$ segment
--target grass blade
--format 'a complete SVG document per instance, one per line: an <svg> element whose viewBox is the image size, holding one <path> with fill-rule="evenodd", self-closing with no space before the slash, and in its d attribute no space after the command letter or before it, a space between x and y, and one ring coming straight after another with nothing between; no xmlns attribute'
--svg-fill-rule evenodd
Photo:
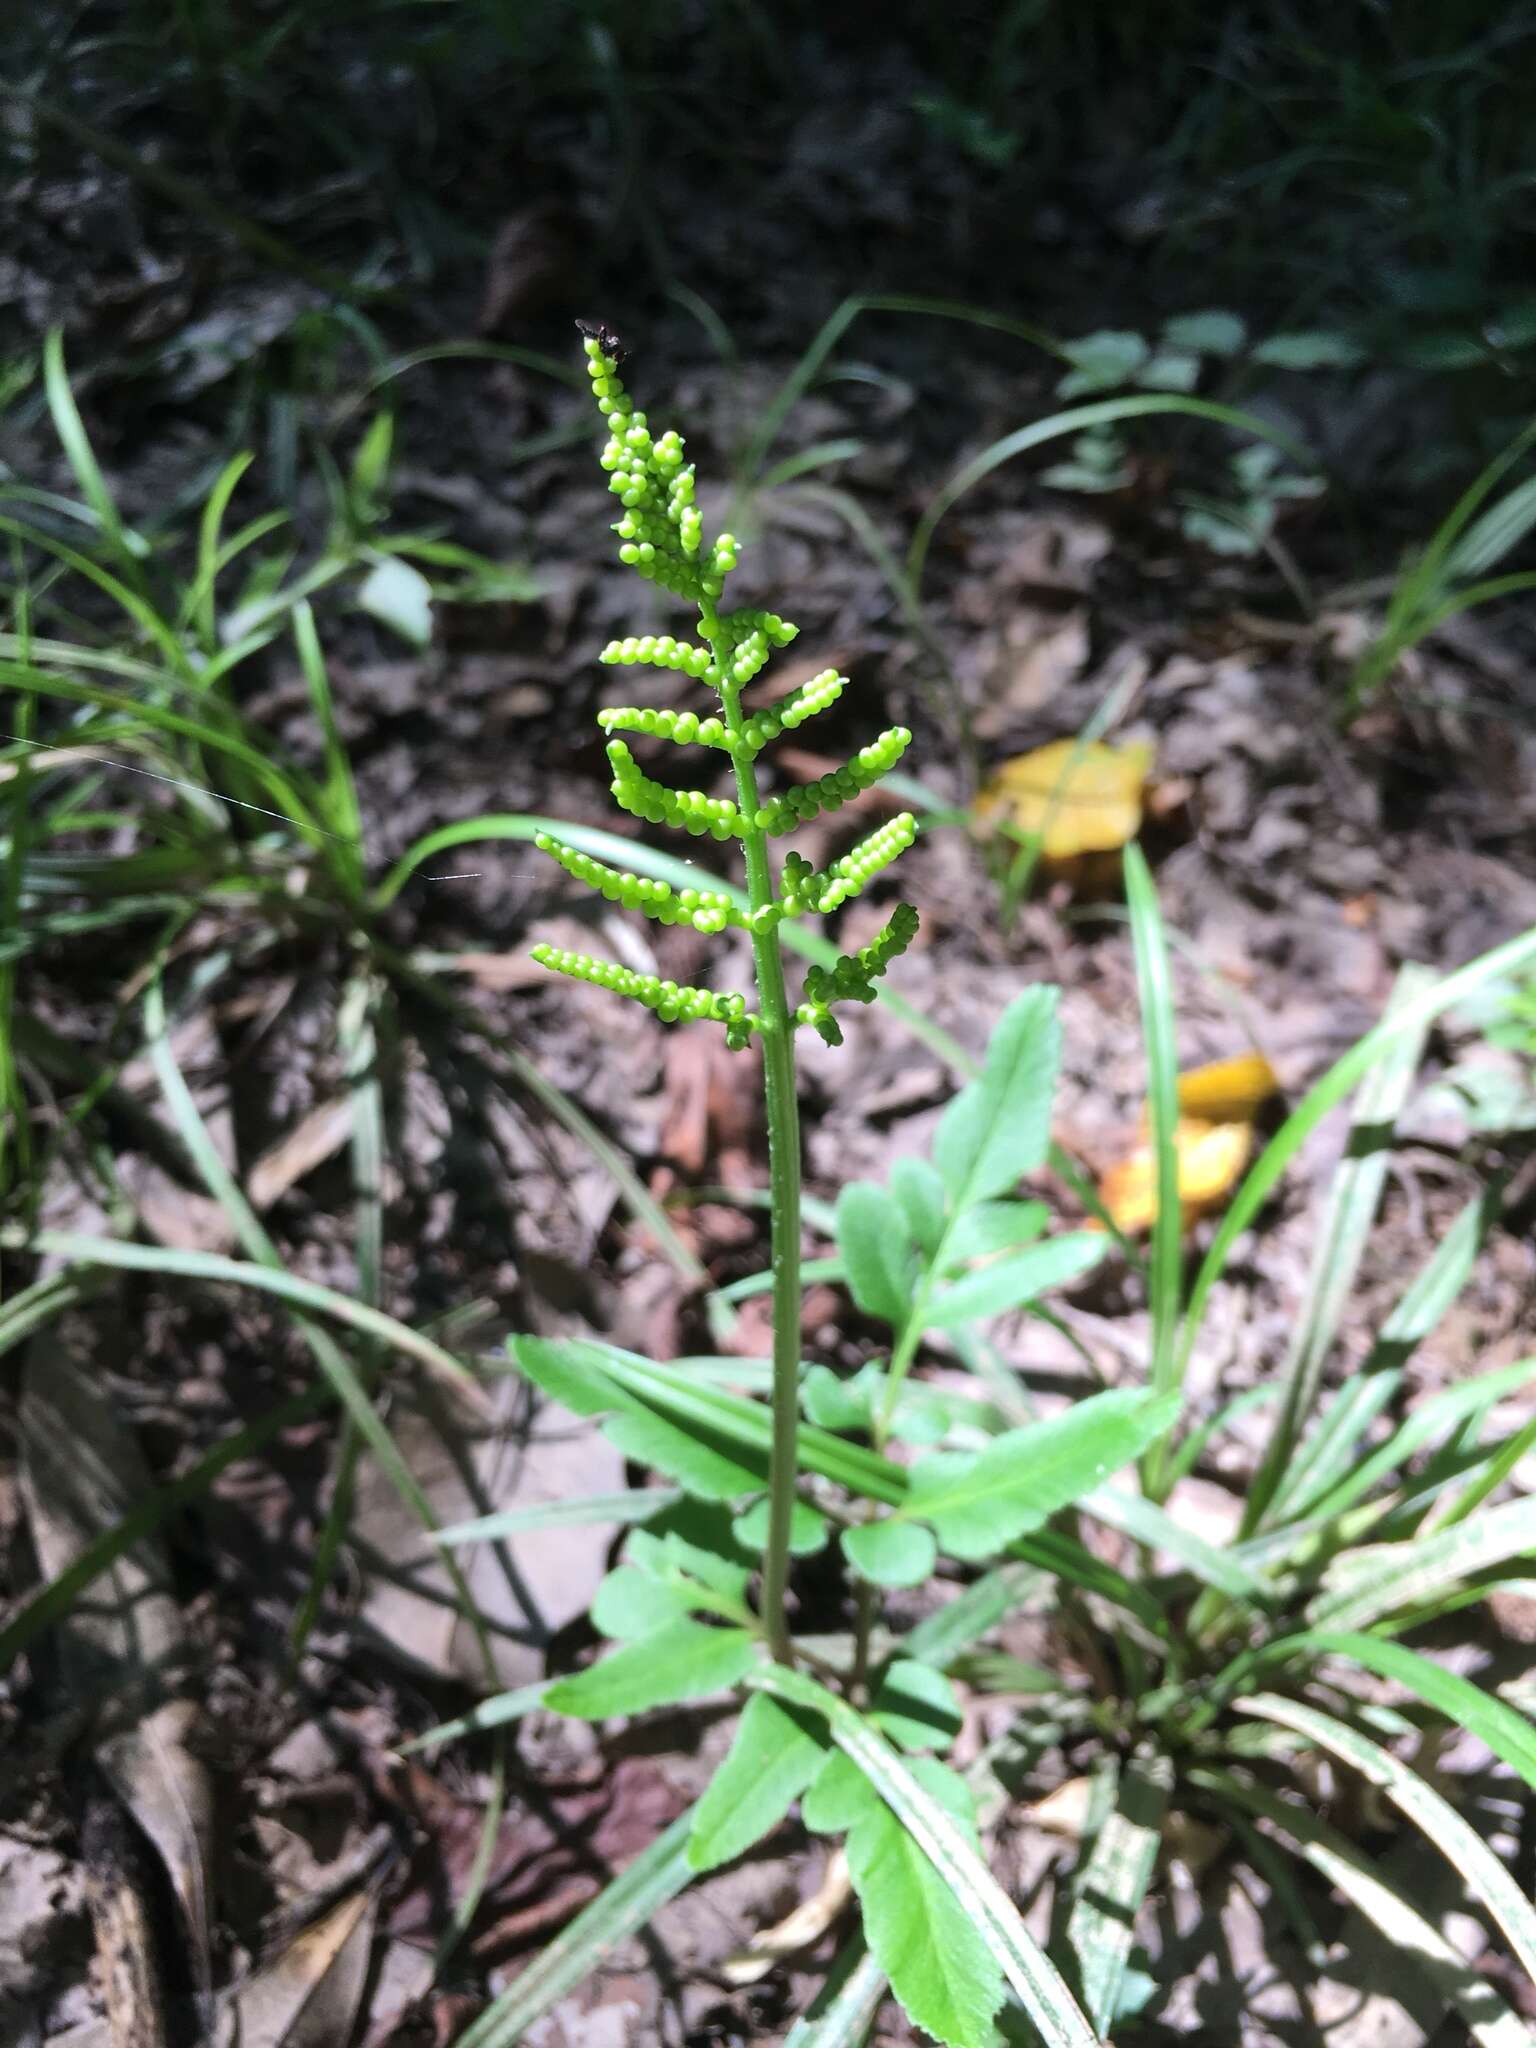
<svg viewBox="0 0 1536 2048"><path fill-rule="evenodd" d="M1536 1496L1505 1502L1474 1522L1458 1524L1408 1544L1394 1543L1366 1546L1338 1557L1324 1578L1323 1589L1307 1611L1313 1626L1356 1630L1405 1608L1416 1607L1481 1572L1536 1550Z"/></svg>
<svg viewBox="0 0 1536 2048"><path fill-rule="evenodd" d="M1173 1780L1172 1763L1162 1756L1150 1754L1135 1757L1121 1778L1115 1807L1102 1826L1076 1884L1076 1895L1066 1927L1066 1941L1073 1954L1088 2016L1100 2036L1107 2037L1116 2015L1123 1978L1133 1947L1135 1920L1151 1880L1159 1847L1161 1826Z"/></svg>
<svg viewBox="0 0 1536 2048"><path fill-rule="evenodd" d="M1451 1944L1409 1898L1385 1880L1340 1834L1303 1808L1225 1771L1199 1767L1190 1772L1191 1780L1241 1810L1260 1815L1292 1836L1302 1856L1379 1929L1408 1965L1422 1974L1449 2006L1457 2010L1479 2048L1529 2048L1530 2034L1487 1981Z"/></svg>
<svg viewBox="0 0 1536 2048"><path fill-rule="evenodd" d="M433 1539L440 1545L453 1546L497 1539L528 1529L555 1526L580 1526L610 1522L625 1524L642 1523L684 1497L679 1488L641 1488L616 1494L555 1501L499 1512L439 1529Z"/></svg>
<svg viewBox="0 0 1536 2048"><path fill-rule="evenodd" d="M1180 1371L1182 1375L1198 1342L1205 1308L1236 1240L1251 1223L1295 1155L1325 1115L1341 1101L1401 1039L1418 1033L1446 1010L1463 1001L1488 982L1517 975L1536 960L1535 928L1485 953L1402 1005L1396 1013L1387 1017L1336 1062L1310 1090L1252 1166L1219 1225L1191 1288L1180 1341Z"/></svg>
<svg viewBox="0 0 1536 2048"><path fill-rule="evenodd" d="M1170 962L1155 886L1141 849L1133 843L1124 849L1123 867L1148 1068L1147 1102L1156 1161L1157 1199L1148 1280L1152 1327L1150 1384L1158 1393L1175 1390L1180 1383L1176 1345L1182 1281L1182 1217L1178 1194L1178 1159L1175 1137L1177 1118L1177 1060ZM1159 1501L1166 1493L1167 1439L1150 1448L1142 1467L1148 1495Z"/></svg>
<svg viewBox="0 0 1536 2048"><path fill-rule="evenodd" d="M1267 1591L1266 1583L1229 1550L1221 1550L1179 1525L1174 1516L1152 1501L1125 1489L1104 1485L1078 1500L1075 1507L1084 1514L1152 1549L1164 1551L1181 1563L1203 1584L1241 1600L1262 1601Z"/></svg>
<svg viewBox="0 0 1536 2048"><path fill-rule="evenodd" d="M1456 1726L1465 1728L1536 1790L1536 1726L1502 1700L1418 1652L1387 1638L1363 1633L1323 1629L1284 1639L1267 1647L1264 1660L1290 1655L1314 1654L1342 1656L1403 1687Z"/></svg>
<svg viewBox="0 0 1536 2048"><path fill-rule="evenodd" d="M795 2021L783 2039L782 2048L860 2048L868 2034L887 1989L886 1977L858 1937L840 1953L832 1973L805 2015Z"/></svg>
<svg viewBox="0 0 1536 2048"><path fill-rule="evenodd" d="M1259 417L1213 401L1170 395L1143 395L1099 401L1065 410L1035 421L998 440L960 468L935 496L921 518L908 551L907 575L914 590L919 590L933 533L944 516L963 495L1000 465L1052 440L1127 419L1165 414L1177 414L1202 419L1238 430L1275 445L1305 467L1316 468L1315 458L1293 437Z"/></svg>
<svg viewBox="0 0 1536 2048"><path fill-rule="evenodd" d="M678 1818L546 1946L523 1973L455 2041L452 2048L514 2048L536 2021L591 1972L608 1950L644 1926L661 1905L685 1888L693 1874L685 1853L692 1822L691 1810Z"/></svg>
<svg viewBox="0 0 1536 2048"><path fill-rule="evenodd" d="M1333 1176L1326 1209L1319 1225L1304 1303L1281 1374L1286 1388L1284 1409L1249 1497L1241 1533L1246 1536L1263 1526L1272 1503L1279 1513L1288 1490L1299 1488L1311 1475L1311 1458L1296 1453L1299 1434L1316 1401L1324 1365L1335 1338L1365 1250L1385 1181L1392 1128L1406 1098L1428 1029L1428 1019L1397 1037L1364 1077L1354 1107L1345 1158ZM1428 970L1410 965L1401 969L1385 1016L1388 1022L1434 985Z"/></svg>
<svg viewBox="0 0 1536 2048"><path fill-rule="evenodd" d="M1386 1794L1403 1814L1449 1859L1470 1891L1479 1898L1503 1930L1519 1962L1536 1984L1536 1912L1506 1868L1475 1830L1439 1794L1386 1750L1337 1719L1308 1705L1269 1693L1234 1700L1234 1709L1294 1730L1341 1759Z"/></svg>
<svg viewBox="0 0 1536 2048"><path fill-rule="evenodd" d="M249 1261L239 1261L219 1254L182 1250L45 1230L30 1240L32 1250L84 1265L150 1272L214 1284L233 1284L273 1295L290 1304L336 1320L393 1350L413 1358L459 1390L479 1394L477 1383L461 1362L424 1335L380 1311L374 1310L319 1284Z"/></svg>
<svg viewBox="0 0 1536 2048"><path fill-rule="evenodd" d="M749 1673L747 1684L825 1718L833 1739L861 1769L946 1882L976 1926L1048 2048L1097 2048L1097 2037L1057 1969L1029 1933L1016 1909L949 1814L918 1784L890 1744L859 1713L803 1673L769 1665Z"/></svg>

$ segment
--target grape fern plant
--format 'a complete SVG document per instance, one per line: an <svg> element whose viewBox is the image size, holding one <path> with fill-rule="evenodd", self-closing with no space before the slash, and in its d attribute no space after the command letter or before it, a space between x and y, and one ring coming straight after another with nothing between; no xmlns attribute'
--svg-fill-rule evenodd
<svg viewBox="0 0 1536 2048"><path fill-rule="evenodd" d="M1473 1198L1339 1387L1326 1376L1386 1175L1385 1149L1435 1015L1536 960L1533 931L1440 981L1408 968L1386 1018L1317 1082L1254 1164L1185 1290L1177 1194L1175 1029L1167 946L1150 871L1135 846L1125 860L1161 1201L1145 1270L1150 1325L1145 1383L1097 1391L1044 1418L982 1327L1084 1273L1111 1248L1105 1231L1050 1232L1048 1207L1017 1189L1047 1162L1060 1037L1055 989L1027 988L1002 1013L979 1071L942 1113L931 1152L840 1191L828 1275L844 1283L873 1353L853 1376L800 1362L799 1161L792 1046L799 1027L838 1042L838 1006L864 1000L916 929L902 904L870 945L811 972L792 1007L779 945L785 919L837 910L912 840L903 814L821 870L789 851L774 878L769 842L876 781L908 742L898 727L818 783L766 795L757 782L761 751L845 687L831 672L749 713L741 697L794 630L773 613L721 608L737 549L728 534L706 543L679 437L650 434L601 335L587 345L625 561L698 612L697 640L647 634L613 642L608 661L666 665L713 690L716 710L605 710L615 796L637 816L743 846L747 886L676 887L603 865L539 827L540 842L575 879L658 920L750 935L757 1004L543 945L544 964L639 1000L667 1022L710 1022L763 1057L772 1168L772 1265L774 1342L765 1410L755 1361L651 1360L592 1339L513 1338L511 1367L569 1410L598 1419L611 1442L661 1483L532 1512L549 1521L622 1520L628 1533L590 1611L606 1647L594 1662L488 1703L424 1742L542 1709L598 1720L734 1693L742 1706L729 1749L699 1801L626 1868L469 2027L456 2048L506 2048L693 1877L743 1855L797 1811L804 1831L837 1837L860 1922L788 2045L845 2048L864 2039L888 1987L920 2030L953 2048L995 2048L999 2038L1078 2048L1118 2039L1160 1990L1134 1951L1169 1811L1199 1813L1242 1855L1309 1959L1340 1900L1369 1918L1481 2048L1514 2048L1528 2037L1491 1980L1470 1970L1413 1893L1311 1809L1323 1756L1374 1790L1434 1844L1536 1983L1536 1907L1485 1840L1398 1752L1454 1726L1478 1737L1511 1783L1536 1788L1536 1739L1525 1697L1484 1692L1401 1640L1525 1572L1536 1549L1536 1502L1508 1484L1536 1447L1536 1420L1497 1421L1536 1381L1531 1358L1406 1405L1405 1362L1464 1287L1498 1211L1497 1183ZM1355 1131L1333 1184L1293 1337L1266 1380L1192 1423L1184 1393L1205 1310L1236 1243L1320 1120L1353 1092ZM1083 1778L1082 1839L1043 1946L986 1864L981 1833L1050 1757ZM1198 1532L1186 1489L1268 1401L1267 1441L1224 1546ZM787 1601L790 1562L836 1540L850 1597L843 1631L813 1635ZM730 760L735 798L672 788L641 770L626 735L716 749ZM958 1769L959 1682L1015 1701L1005 1733ZM1051 1668L1024 1666L996 1636L1026 1609L1050 1626ZM912 1369L936 1337L972 1371L974 1394L926 1383ZM453 1544L529 1527L528 1509L441 1532ZM922 1620L900 1632L900 1589L921 1587Z"/></svg>
<svg viewBox="0 0 1536 2048"><path fill-rule="evenodd" d="M724 892L672 886L606 866L544 834L536 842L577 880L663 924L686 921L702 934L742 925L751 936L760 1007L750 1010L744 997L696 988L546 945L533 949L541 964L638 1000L665 1021L714 1020L734 1050L761 1040L770 1156L774 1290L774 1457L762 1594L768 1640L776 1657L789 1661L783 1598L791 1536L799 1365L800 1279L800 1158L793 1044L795 1028L808 1025L834 1046L842 1041L835 1006L874 1000L874 983L916 936L917 912L900 903L870 945L807 973L802 1003L790 1010L778 931L783 919L807 913L826 915L857 893L911 843L917 828L910 812L895 817L822 872L791 851L776 887L768 844L874 785L900 757L912 737L905 727L890 727L835 772L764 799L758 786L757 759L768 743L834 704L846 681L828 668L777 703L747 715L742 693L799 629L770 611L722 608L724 585L739 561L736 538L723 531L707 546L682 437L672 429L655 435L622 383L611 337L601 330L584 342L594 396L612 434L600 458L623 512L615 523L621 561L698 613L698 642L647 633L610 642L601 659L612 665L652 665L687 674L712 690L720 708L707 716L623 706L601 710L616 802L635 817L742 845L750 908L738 909ZM663 785L638 767L624 733L719 750L732 764L735 800Z"/></svg>

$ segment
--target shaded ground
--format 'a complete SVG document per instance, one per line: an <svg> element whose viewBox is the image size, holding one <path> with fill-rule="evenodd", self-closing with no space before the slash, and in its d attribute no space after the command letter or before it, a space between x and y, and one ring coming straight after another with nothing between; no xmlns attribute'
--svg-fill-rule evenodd
<svg viewBox="0 0 1536 2048"><path fill-rule="evenodd" d="M1431 643L1347 735L1333 715L1370 606L1342 598L1306 620L1270 566L1217 562L1166 530L1156 483L1087 509L1010 466L943 524L928 573L929 625L950 672L908 633L879 571L822 501L788 492L757 500L739 595L794 616L802 637L774 674L836 662L854 684L804 749L835 756L893 721L913 726L912 771L939 804L965 804L988 766L1083 726L1115 692L1115 736L1156 745L1151 855L1173 933L1184 1063L1257 1046L1293 1100L1379 1016L1404 961L1445 969L1536 923L1536 743L1526 622L1465 623ZM198 1709L187 1743L216 1814L206 1907L212 1981L225 1984L364 1886L368 1917L334 1938L366 1962L357 2039L447 2042L487 1994L695 1796L724 1732L705 1718L652 1720L614 1739L537 1714L519 1725L485 1902L437 1986L430 1952L468 1878L488 1786L484 1744L403 1760L398 1748L484 1689L415 1529L365 1462L350 1541L305 1658L291 1671L284 1642L322 1518L335 1426L305 1418L167 1529L167 1642ZM464 363L416 371L402 383L394 516L533 566L545 595L531 605L446 610L436 647L410 655L354 615L327 626L338 709L379 869L427 828L482 811L533 812L617 829L591 711L614 694L596 651L642 619L635 587L606 565L604 495L585 440L504 468L500 451L577 415L577 400L521 370ZM743 983L745 950L620 921L508 843L459 849L404 892L390 930L618 1143L717 1286L763 1266L761 1146L753 1066L527 967L530 940L599 928L599 948L678 978ZM581 1143L547 1117L494 1045L476 1063L425 1026L384 1051L392 1110L384 1305L412 1324L478 1306L454 1341L488 1354L507 1330L591 1328L656 1356L717 1348L704 1306ZM788 147L767 162L752 236L726 210L661 203L690 286L729 308L744 361L723 369L693 320L647 295L634 323L633 388L686 431L703 476L720 475L823 311L855 286L955 288L993 241L950 157L910 153L904 73L885 88L827 66ZM215 318L240 339L304 301L302 288L198 276L198 247L128 179L89 168L69 190L24 193L13 258L37 283L26 326L59 311L61 222L120 221L69 285L89 420L127 516L142 521L207 470L229 430L229 381L178 377L190 318ZM1144 1079L1130 945L1110 889L1040 891L1005 932L985 851L958 827L936 827L902 865L924 934L895 977L901 995L972 1050L1021 984L1060 982L1067 1048L1056 1135L1093 1172L1117 1158L1135 1125ZM205 1112L244 1169L300 1128L315 1142L266 1215L292 1272L355 1287L343 1126L316 1130L343 1081L330 1048L331 961L288 948L229 980L176 1048ZM830 472L899 552L934 487L969 453L1050 406L1056 366L1021 344L942 323L881 315L851 329L837 358L873 374L820 386L790 414L783 450L857 435L865 450ZM13 1678L0 1850L14 1882L0 2039L101 2039L83 1894L91 1818L104 1799L78 1766L67 1669L45 1642ZM312 1377L291 1329L247 1300L123 1276L66 1326L69 1347L160 1480ZM817 1884L820 1852L784 1837L679 1902L530 2038L557 2045L767 2040L802 2008L832 1947L748 1990L721 1981L722 1959ZM1453 1096L1415 1097L1336 1374L1491 1169L1512 1168L1511 1203L1463 1300L1412 1365L1425 1386L1521 1357L1536 1330L1531 1184L1517 1139L1477 1133ZM378 312L393 347L472 328L563 349L573 312L629 317L612 252L587 269L545 198L597 215L608 175L577 128L555 117L537 139L540 174L488 264L451 267L429 303ZM1145 1935L1172 1994L1156 2025L1173 2037L1308 2037L1265 1907L1185 1847L1157 1888ZM846 1052L805 1047L801 1083L809 1187L820 1195L926 1145L954 1076L882 1007L853 1018ZM607 1446L497 1382L493 1415L418 1413L402 1381L389 1423L442 1517L624 1484ZM1284 1352L1341 1131L1330 1126L1302 1159L1219 1289L1191 1393L1202 1408L1273 1373ZM609 1531L534 1536L472 1567L506 1685L579 1658ZM64 1036L100 1045L136 959L98 949L29 965L28 1002ZM1106 1264L1062 1312L1106 1381L1136 1381L1147 1325L1135 1276ZM1393 382L1308 395L1280 382L1269 403L1299 410L1355 465L1403 430ZM1059 1751L1044 1758L998 1842L999 1865L1043 1927L1058 1839L1026 1812L1075 1769ZM151 1235L176 1246L220 1243L218 1215L120 1134L120 1167ZM1005 307L1063 330L1138 320L1076 249L1039 298ZM1000 1333L1002 1353L1047 1404L1086 1385L1082 1356L1061 1334L1033 1321ZM1231 1530L1255 1450L1238 1435L1195 1483L1184 1509L1216 1541ZM249 707L300 754L315 741L300 675L274 654ZM807 1293L806 1357L853 1365L874 1347L832 1290ZM1331 517L1291 539L1319 592L1392 558L1387 545L1355 560ZM31 1585L43 1546L8 1465L0 1497L13 1588ZM20 415L4 451L17 474L63 487L41 420ZM169 2009L185 2016L198 1970L160 1897ZM103 1210L61 1172L44 1203L53 1228L100 1229ZM811 854L836 854L885 800L871 796L805 835ZM1478 1036L1452 1017L1431 1043L1428 1082ZM838 1590L805 1572L804 1610L839 1625ZM729 1347L761 1355L761 1299L745 1303ZM1059 1662L1070 1648L1025 1620L1018 1653ZM130 273L155 336L118 324ZM124 355L169 337L175 346L130 383ZM856 946L878 915L861 900L837 930ZM1197 1937L1217 1907L1228 1953L1216 1964ZM958 220L951 277L927 275ZM255 381L250 436L277 385ZM123 1086L157 1100L142 1060ZM1084 239L1115 245L1090 206Z"/></svg>

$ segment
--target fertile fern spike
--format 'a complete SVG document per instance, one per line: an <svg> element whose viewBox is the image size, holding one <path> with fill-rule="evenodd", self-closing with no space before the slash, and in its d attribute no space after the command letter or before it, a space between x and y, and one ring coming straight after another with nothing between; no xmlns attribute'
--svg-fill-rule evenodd
<svg viewBox="0 0 1536 2048"><path fill-rule="evenodd" d="M872 983L885 974L891 963L909 947L918 930L918 916L913 906L899 903L876 938L854 955L841 955L830 969L808 968L805 980L805 998L796 1013L796 1022L812 1026L829 1045L842 1044L842 1033L830 1011L834 1001L873 1002L877 993Z"/></svg>
<svg viewBox="0 0 1536 2048"><path fill-rule="evenodd" d="M593 394L611 434L600 458L621 511L614 523L621 561L698 611L697 639L650 632L611 640L601 652L604 664L666 668L706 684L718 696L719 715L629 705L601 710L616 802L635 816L721 841L739 837L746 849L750 908L718 888L673 888L598 862L544 833L536 841L574 880L659 922L688 924L706 935L736 925L752 935L765 1014L750 1014L744 997L682 986L589 956L540 944L533 957L546 967L641 1001L665 1021L710 1019L724 1024L728 1046L740 1048L765 1031L779 1044L797 1024L809 1024L832 1043L841 1042L832 1004L874 999L874 982L917 932L917 912L902 903L872 944L806 976L803 1003L788 1012L774 931L785 916L832 913L909 846L918 828L910 812L891 819L822 872L791 851L776 889L764 844L867 790L893 766L911 739L905 728L891 728L830 774L763 799L753 764L768 743L831 706L848 684L831 668L749 716L741 709L741 693L799 630L777 614L756 608L719 609L725 581L738 562L739 543L727 532L707 543L681 436L670 430L655 436L618 376L622 354L605 328L584 341ZM714 749L729 756L736 782L735 798L667 786L642 771L621 733Z"/></svg>

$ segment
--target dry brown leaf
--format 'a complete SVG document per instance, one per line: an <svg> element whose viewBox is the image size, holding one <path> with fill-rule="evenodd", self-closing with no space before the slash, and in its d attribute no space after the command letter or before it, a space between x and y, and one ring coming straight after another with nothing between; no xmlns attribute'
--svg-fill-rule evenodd
<svg viewBox="0 0 1536 2048"><path fill-rule="evenodd" d="M376 1907L368 1892L359 1892L341 1902L246 1982L234 2001L230 2039L241 2048L334 2048L350 2039L367 1977Z"/></svg>
<svg viewBox="0 0 1536 2048"><path fill-rule="evenodd" d="M186 1656L181 1612L171 1590L167 1560L157 1540L143 1536L94 1582L90 1601L77 1607L58 1632L71 1702L92 1712L96 1761L160 1856L185 1920L197 1986L208 1986L208 1866L212 1801L208 1774L188 1744L199 1717L193 1701L180 1695ZM37 1340L28 1352L20 1408L23 1494L39 1566L49 1580L60 1576L90 1543L148 1496L153 1486L135 1439L116 1417L101 1378L86 1373L53 1338Z"/></svg>
<svg viewBox="0 0 1536 2048"><path fill-rule="evenodd" d="M263 1213L300 1180L339 1151L350 1139L354 1109L350 1096L343 1094L317 1106L261 1155L252 1168L246 1184L247 1199L258 1214Z"/></svg>
<svg viewBox="0 0 1536 2048"><path fill-rule="evenodd" d="M841 1849L833 1849L817 1891L774 1926L758 1931L745 1945L725 1958L718 1973L730 1984L738 1987L756 1983L769 1974L778 1961L809 1947L819 1940L849 1903L852 1887L846 1856Z"/></svg>
<svg viewBox="0 0 1536 2048"><path fill-rule="evenodd" d="M1093 1780L1086 1776L1069 1779L1044 1798L1023 1808L1022 1817L1037 1828L1075 1842L1081 1842L1086 1829L1093 1799Z"/></svg>
<svg viewBox="0 0 1536 2048"><path fill-rule="evenodd" d="M1040 836L1042 858L1050 863L1070 861L1083 854L1118 850L1135 837L1141 823L1145 786L1153 763L1152 747L1139 741L1114 746L1065 738L1005 762L979 794L972 813L983 824L1006 822L1017 833Z"/></svg>

